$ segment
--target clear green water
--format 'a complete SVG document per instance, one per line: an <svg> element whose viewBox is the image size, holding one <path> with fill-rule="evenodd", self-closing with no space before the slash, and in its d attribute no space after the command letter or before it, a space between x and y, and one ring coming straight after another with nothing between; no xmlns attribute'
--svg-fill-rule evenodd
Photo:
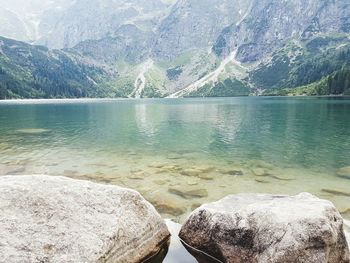
<svg viewBox="0 0 350 263"><path fill-rule="evenodd" d="M220 99L139 100L105 100L0 102L0 174L39 174L62 175L133 188L141 192L165 217L181 223L191 211L202 203L217 200L229 194L244 192L257 192L291 194L307 191L332 201L342 212L350 208L350 180L336 176L337 169L350 166L350 99L344 98L224 98ZM175 235L168 255L164 262L169 263L191 263L196 261L185 252ZM349 210L343 217L350 218Z"/></svg>
<svg viewBox="0 0 350 263"><path fill-rule="evenodd" d="M350 208L350 197L343 194L350 193L350 180L335 176L337 169L350 165L350 99L344 98L254 98L243 98L154 100L107 100L8 102L0 102L0 174L39 174L62 175L129 187L138 190L159 209L163 216L182 223L190 211L202 203L220 199L226 195L242 192L259 192L292 194L307 191L333 201L342 212ZM340 194L332 193L324 189L345 192Z"/></svg>
<svg viewBox="0 0 350 263"><path fill-rule="evenodd" d="M216 99L140 100L103 100L8 102L0 102L0 174L43 174L61 175L88 179L135 188L158 207L163 215L182 221L192 208L204 202L218 199L230 193L247 192L263 192L293 194L303 191L307 191L331 200L343 211L350 207L350 197L322 192L322 188L350 192L350 181L336 176L336 169L350 165L350 99L342 98L224 98ZM168 189L206 190L208 195L201 198L181 197ZM264 172L270 176L255 176Z"/></svg>

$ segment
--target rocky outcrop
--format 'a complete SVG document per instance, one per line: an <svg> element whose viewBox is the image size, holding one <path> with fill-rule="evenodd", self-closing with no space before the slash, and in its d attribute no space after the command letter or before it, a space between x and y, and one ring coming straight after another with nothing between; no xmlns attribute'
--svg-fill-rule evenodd
<svg viewBox="0 0 350 263"><path fill-rule="evenodd" d="M205 262L202 257L201 251L223 262L240 263L278 263L282 262L287 263L301 262L306 263L350 263L349 250L344 234L342 218L331 202L319 199L309 194L304 193L296 196L282 196L251 194L245 194L229 196L217 202L204 205L194 211L181 230L179 236L190 247L189 249L201 262Z"/></svg>
<svg viewBox="0 0 350 263"><path fill-rule="evenodd" d="M232 25L224 29L218 38L213 48L216 54L226 56L237 49L237 59L242 62L251 62L260 60L277 48L288 39L293 38L301 40L308 39L321 33L339 32L348 33L350 29L349 24L350 7L346 1L320 1L304 0L282 1L260 0L253 0L252 7L246 15L240 22Z"/></svg>
<svg viewBox="0 0 350 263"><path fill-rule="evenodd" d="M116 36L111 36L96 40L87 40L81 42L74 47L74 51L78 51L81 55L92 58L98 61L103 61L109 63L113 63L116 61L124 60L131 63L142 63L149 55L149 47L152 42L153 36L153 32L146 32L140 29L137 26L133 25L123 25L115 31Z"/></svg>
<svg viewBox="0 0 350 263"><path fill-rule="evenodd" d="M87 263L91 262L106 263L124 262L137 263L155 254L166 244L170 234L164 222L154 208L140 194L135 191L114 186L103 185L60 177L38 176L2 176L0 180L0 262L38 262L63 263L61 262Z"/></svg>
<svg viewBox="0 0 350 263"><path fill-rule="evenodd" d="M344 219L345 233L346 239L348 243L349 248L350 246L350 221Z"/></svg>
<svg viewBox="0 0 350 263"><path fill-rule="evenodd" d="M219 35L222 29L233 23L237 23L242 18L249 7L251 0L178 0L169 13L169 15L162 20L157 29L157 35L155 40L155 44L152 50L155 56L159 58L173 59L184 52L190 51L196 49L208 49Z"/></svg>
<svg viewBox="0 0 350 263"><path fill-rule="evenodd" d="M40 17L40 25L38 29L42 37L36 40L37 43L46 45L52 48L70 48L83 41L88 40L98 40L105 37L117 35L119 29L125 25L135 25L145 31L151 32L153 27L161 20L166 13L168 6L169 5L160 0L150 0L146 1L132 0L97 0L92 2L87 0L81 0L77 1L71 1L70 5L63 9L58 8L54 5ZM134 35L136 41L138 37Z"/></svg>

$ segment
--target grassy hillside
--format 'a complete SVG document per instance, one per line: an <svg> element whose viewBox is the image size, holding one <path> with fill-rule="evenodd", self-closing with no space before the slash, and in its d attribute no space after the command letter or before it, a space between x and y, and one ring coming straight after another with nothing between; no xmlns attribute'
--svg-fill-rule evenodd
<svg viewBox="0 0 350 263"><path fill-rule="evenodd" d="M250 90L248 86L244 83L238 80L234 79L226 79L224 80L214 84L207 84L199 89L190 93L187 97L231 97L248 96L250 92Z"/></svg>
<svg viewBox="0 0 350 263"><path fill-rule="evenodd" d="M273 53L269 60L266 61L250 72L250 80L254 86L262 90L267 94L273 93L278 94L277 90L282 90L281 94L285 92L283 90L297 88L300 90L305 89L310 91L311 87L319 87L325 77L333 76L344 67L346 68L350 66L350 44L348 38L344 36L320 36L305 42L289 42L281 49ZM317 94L324 92L331 94L328 92L334 92L334 90L317 91Z"/></svg>
<svg viewBox="0 0 350 263"><path fill-rule="evenodd" d="M319 81L303 86L295 88L276 89L266 92L265 95L280 96L313 96L336 95L350 95L350 67L344 65L341 70L336 71L328 76L323 78Z"/></svg>

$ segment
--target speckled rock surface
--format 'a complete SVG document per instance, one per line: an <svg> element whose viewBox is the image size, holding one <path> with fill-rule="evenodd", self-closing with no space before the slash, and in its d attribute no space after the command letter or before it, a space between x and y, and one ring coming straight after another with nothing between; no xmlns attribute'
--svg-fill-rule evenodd
<svg viewBox="0 0 350 263"><path fill-rule="evenodd" d="M113 186L102 185L89 182L70 179L63 177L37 176L2 176L0 182L0 261L10 263L42 262L59 263L67 262L82 263L97 262L114 263L118 262L133 263L141 262L146 258L155 254L169 237L169 232L164 222L154 208L138 193L132 190Z"/></svg>
<svg viewBox="0 0 350 263"><path fill-rule="evenodd" d="M350 221L348 220L344 220L345 231L345 235L348 243L349 248L350 246Z"/></svg>
<svg viewBox="0 0 350 263"><path fill-rule="evenodd" d="M345 238L342 218L331 202L319 199L309 194L304 193L293 197L252 194L231 195L215 203L206 204L195 210L182 228L179 235L182 240L192 247L202 251L224 262L233 263L295 263L299 262L308 263L349 263L349 249Z"/></svg>

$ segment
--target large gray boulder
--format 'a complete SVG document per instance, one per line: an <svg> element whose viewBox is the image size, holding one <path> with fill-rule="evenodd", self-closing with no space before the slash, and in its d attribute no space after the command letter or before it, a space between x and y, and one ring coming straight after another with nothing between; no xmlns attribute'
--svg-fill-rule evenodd
<svg viewBox="0 0 350 263"><path fill-rule="evenodd" d="M344 218L345 233L346 238L348 243L349 248L350 246L350 222L349 220L345 220Z"/></svg>
<svg viewBox="0 0 350 263"><path fill-rule="evenodd" d="M232 263L336 263L349 263L349 251L343 228L343 221L339 213L331 202L319 199L309 194L304 193L293 197L272 195L252 194L245 194L229 196L217 202L204 205L194 211L182 228L179 235L182 240L188 245L188 249L197 257L200 262L207 262L207 258L203 258L203 253L197 253L201 251L223 262Z"/></svg>
<svg viewBox="0 0 350 263"><path fill-rule="evenodd" d="M141 262L155 254L166 244L170 234L165 223L151 204L135 191L114 186L103 185L61 177L39 176L2 176L0 182L0 261L10 263L33 263L37 262L64 263L68 262L81 263L114 263L118 262L133 263Z"/></svg>

